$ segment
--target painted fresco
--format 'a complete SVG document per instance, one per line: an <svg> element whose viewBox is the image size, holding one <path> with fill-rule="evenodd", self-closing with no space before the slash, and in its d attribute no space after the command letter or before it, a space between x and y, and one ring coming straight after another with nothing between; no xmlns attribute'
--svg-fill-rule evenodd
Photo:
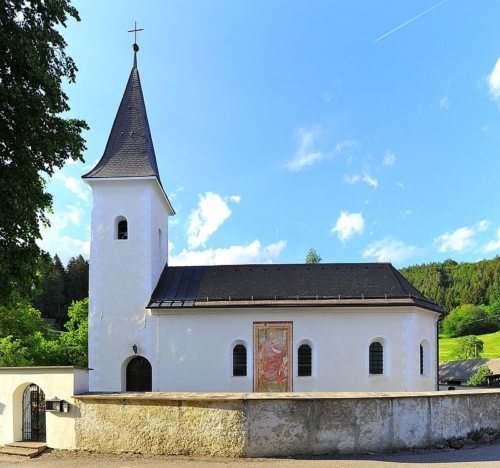
<svg viewBox="0 0 500 468"><path fill-rule="evenodd" d="M287 392L292 391L292 322L254 322L254 391L259 392Z"/></svg>

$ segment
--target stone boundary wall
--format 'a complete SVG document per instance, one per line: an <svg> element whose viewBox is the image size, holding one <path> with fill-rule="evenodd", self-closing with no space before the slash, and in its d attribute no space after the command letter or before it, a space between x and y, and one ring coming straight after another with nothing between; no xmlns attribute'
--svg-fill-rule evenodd
<svg viewBox="0 0 500 468"><path fill-rule="evenodd" d="M78 449L112 453L131 452L150 454L189 455L208 455L228 457L262 457L340 453L344 454L429 447L460 446L467 437L486 441L500 437L500 390L488 390L409 393L362 393L218 394L198 393L92 394L75 396L82 416L76 420L76 443Z"/></svg>

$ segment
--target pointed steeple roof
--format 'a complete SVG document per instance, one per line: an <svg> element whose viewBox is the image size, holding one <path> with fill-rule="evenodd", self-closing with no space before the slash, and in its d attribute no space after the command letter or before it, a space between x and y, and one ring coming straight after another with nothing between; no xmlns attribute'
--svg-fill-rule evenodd
<svg viewBox="0 0 500 468"><path fill-rule="evenodd" d="M116 116L112 127L104 153L97 165L82 177L87 179L98 178L148 177L155 176L161 185L153 143L149 126L136 58L137 47L134 51L134 63Z"/></svg>

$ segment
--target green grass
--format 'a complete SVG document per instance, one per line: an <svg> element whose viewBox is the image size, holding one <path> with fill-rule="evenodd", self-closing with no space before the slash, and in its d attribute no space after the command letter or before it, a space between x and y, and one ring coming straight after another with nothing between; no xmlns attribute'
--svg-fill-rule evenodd
<svg viewBox="0 0 500 468"><path fill-rule="evenodd" d="M500 358L500 332L490 334L478 335L478 338L484 342L484 351L481 356L483 358ZM456 343L457 338L446 338L440 337L439 344L439 362L448 361L457 359L453 355L453 353Z"/></svg>

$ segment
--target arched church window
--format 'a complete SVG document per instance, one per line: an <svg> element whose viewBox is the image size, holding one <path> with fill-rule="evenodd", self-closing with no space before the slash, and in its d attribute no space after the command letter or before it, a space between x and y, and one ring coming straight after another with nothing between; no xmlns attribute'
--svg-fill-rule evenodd
<svg viewBox="0 0 500 468"><path fill-rule="evenodd" d="M298 377L305 376L312 376L312 351L311 347L307 344L302 344L298 349Z"/></svg>
<svg viewBox="0 0 500 468"><path fill-rule="evenodd" d="M145 358L141 356L135 356L128 364L126 370L126 391L143 392L147 392L152 390L152 367L149 361Z"/></svg>
<svg viewBox="0 0 500 468"><path fill-rule="evenodd" d="M383 374L383 345L377 341L370 344L369 351L369 374Z"/></svg>
<svg viewBox="0 0 500 468"><path fill-rule="evenodd" d="M420 375L423 375L424 373L424 349L421 343L420 346Z"/></svg>
<svg viewBox="0 0 500 468"><path fill-rule="evenodd" d="M233 351L233 376L247 376L247 351L245 345L239 344L234 346Z"/></svg>
<svg viewBox="0 0 500 468"><path fill-rule="evenodd" d="M430 349L429 342L425 339L421 341L419 349L419 363L420 375L430 375L431 370L430 357Z"/></svg>
<svg viewBox="0 0 500 468"><path fill-rule="evenodd" d="M128 239L128 224L126 218L122 217L118 217L116 223L116 239L120 240L124 240Z"/></svg>

